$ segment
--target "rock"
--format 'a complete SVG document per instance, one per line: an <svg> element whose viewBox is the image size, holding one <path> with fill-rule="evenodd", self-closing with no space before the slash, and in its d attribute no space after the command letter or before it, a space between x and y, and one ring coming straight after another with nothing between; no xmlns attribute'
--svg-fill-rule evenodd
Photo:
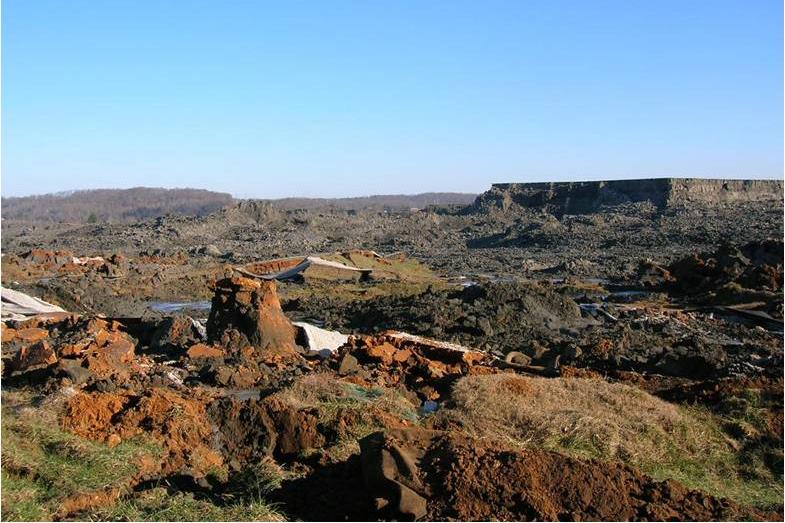
<svg viewBox="0 0 785 523"><path fill-rule="evenodd" d="M199 249L200 254L216 257L220 257L223 253L213 244L209 244Z"/></svg>
<svg viewBox="0 0 785 523"><path fill-rule="evenodd" d="M127 365L133 361L135 349L135 343L126 335L118 331L101 331L94 342L84 352L84 366L98 377L105 378L117 374L128 374Z"/></svg>
<svg viewBox="0 0 785 523"><path fill-rule="evenodd" d="M488 318L480 318L477 322L477 326L481 329L484 335L489 337L494 335L494 331Z"/></svg>
<svg viewBox="0 0 785 523"><path fill-rule="evenodd" d="M529 356L520 352L512 351L505 356L505 362L510 363L517 365L526 366L530 364L533 359Z"/></svg>
<svg viewBox="0 0 785 523"><path fill-rule="evenodd" d="M47 341L42 340L29 346L25 346L20 349L15 356L12 363L12 369L19 371L23 371L33 367L44 365L51 365L57 362L57 357Z"/></svg>
<svg viewBox="0 0 785 523"><path fill-rule="evenodd" d="M220 358L224 357L224 353L221 349L203 344L195 344L188 349L186 353L188 357L192 359L213 358Z"/></svg>
<svg viewBox="0 0 785 523"><path fill-rule="evenodd" d="M339 375L344 376L358 372L360 368L358 361L355 357L348 353L346 353L341 360L338 370Z"/></svg>
<svg viewBox="0 0 785 523"><path fill-rule="evenodd" d="M569 344L562 352L563 357L567 360L574 360L578 358L582 355L582 349L578 346L574 344Z"/></svg>
<svg viewBox="0 0 785 523"><path fill-rule="evenodd" d="M211 310L207 325L208 341L230 347L238 350L250 345L260 352L297 358L298 354L295 341L296 329L282 311L278 297L276 283L272 281L260 281L241 277L225 278L217 282Z"/></svg>
<svg viewBox="0 0 785 523"><path fill-rule="evenodd" d="M388 386L396 386L401 383L415 391L424 400L435 400L448 391L455 378L474 372L495 372L490 365L491 360L488 354L455 344L394 331L387 331L375 336L351 336L348 343L349 352L362 364L368 363L377 366Z"/></svg>
<svg viewBox="0 0 785 523"><path fill-rule="evenodd" d="M365 352L366 356L371 359L380 361L384 365L390 365L395 361L399 362L404 361L411 355L411 351L405 349L401 351L397 348L389 343L385 343L368 346Z"/></svg>
<svg viewBox="0 0 785 523"><path fill-rule="evenodd" d="M24 343L34 343L46 339L49 335L47 330L40 328L23 328L16 331L15 335L15 339L17 339Z"/></svg>
<svg viewBox="0 0 785 523"><path fill-rule="evenodd" d="M71 359L60 359L56 368L56 375L62 377L68 378L75 385L86 383L90 379L92 375L90 371L82 366L79 361Z"/></svg>
<svg viewBox="0 0 785 523"><path fill-rule="evenodd" d="M548 349L535 340L530 343L529 345L523 348L523 352L527 355L533 360L539 360L543 358L547 353Z"/></svg>
<svg viewBox="0 0 785 523"><path fill-rule="evenodd" d="M225 366L221 366L213 370L212 374L214 382L218 385L223 386L228 386L232 377L233 371L230 367Z"/></svg>
<svg viewBox="0 0 785 523"><path fill-rule="evenodd" d="M3 324L2 327L2 334L1 332L2 339L2 343L5 343L13 341L15 339L17 331L14 329Z"/></svg>
<svg viewBox="0 0 785 523"><path fill-rule="evenodd" d="M221 366L213 371L213 381L218 385L226 387L241 389L247 389L253 387L256 383L257 379L259 375L250 369L244 367L234 368L226 366Z"/></svg>
<svg viewBox="0 0 785 523"><path fill-rule="evenodd" d="M369 490L377 499L376 505L381 518L416 520L424 518L427 513L427 500L429 493L417 464L422 457L434 434L420 429L411 431L394 429L385 433L375 433L360 440L362 470L365 483ZM423 451L417 451L417 446L423 446ZM403 443L396 442L399 438Z"/></svg>
<svg viewBox="0 0 785 523"><path fill-rule="evenodd" d="M183 315L176 315L172 317L164 319L158 326L152 336L151 343L151 347L158 349L184 348L204 340L200 325L193 318Z"/></svg>
<svg viewBox="0 0 785 523"><path fill-rule="evenodd" d="M638 269L638 281L643 287L650 288L659 288L676 280L671 273L666 269L660 266L650 259L647 259L640 262Z"/></svg>

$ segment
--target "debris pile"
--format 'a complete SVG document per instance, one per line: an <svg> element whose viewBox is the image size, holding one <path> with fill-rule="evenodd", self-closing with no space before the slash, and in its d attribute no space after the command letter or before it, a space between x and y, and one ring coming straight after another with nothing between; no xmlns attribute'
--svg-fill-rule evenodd
<svg viewBox="0 0 785 523"><path fill-rule="evenodd" d="M755 302L766 302L765 311L782 320L783 257L783 241L779 239L769 239L750 242L740 247L724 244L714 252L688 255L663 268L650 261L641 264L642 283L650 287L666 290L693 303L703 303L717 305L749 304Z"/></svg>
<svg viewBox="0 0 785 523"><path fill-rule="evenodd" d="M83 383L91 379L111 379L120 381L128 379L133 366L138 367L135 357L136 341L123 331L122 327L118 322L63 313L33 318L4 327L3 357L9 356L7 371L18 376L34 370L47 370L54 374L70 379L74 383Z"/></svg>
<svg viewBox="0 0 785 523"><path fill-rule="evenodd" d="M120 494L135 504L153 484L221 506L246 503L234 490L243 479L279 486L255 497L278 503L291 519L561 520L748 519L782 517L762 510L779 510L782 460L782 241L762 239L781 230L781 203L752 209L752 192L735 206L713 208L679 197L677 209L655 182L548 187L496 187L463 213L448 209L400 212L284 210L253 201L207 218L162 218L139 224L16 229L2 260L4 282L49 302L29 301L27 310L12 310L5 291L2 329L3 417L10 409L45 412L68 444L41 443L49 456L79 455L81 445L118 452L135 445L149 461ZM720 314L720 306L739 315L765 314L766 323L742 324ZM721 236L753 243L711 250ZM18 468L10 472L31 483L40 481L35 470ZM417 260L371 250L417 252ZM101 519L92 512L66 513L79 519ZM261 464L272 477L247 475ZM688 189L713 190L722 186L690 184ZM36 433L25 427L20 448ZM646 472L683 481L654 481ZM259 251L276 258L256 263ZM283 257L308 251L328 255ZM55 303L80 315L48 308ZM637 262L654 252L658 261ZM430 261L442 278L420 262Z"/></svg>
<svg viewBox="0 0 785 523"><path fill-rule="evenodd" d="M336 359L338 374L346 376L355 376L367 382L389 387L404 386L410 390L416 391L423 400L438 400L447 392L451 384L458 378L467 374L495 372L495 368L491 367L492 359L488 354L451 343L439 341L395 331L390 331L374 336L351 336L346 346L338 351L342 354Z"/></svg>
<svg viewBox="0 0 785 523"><path fill-rule="evenodd" d="M2 319L22 320L29 317L38 315L65 312L61 307L44 301L40 299L15 290L3 287L0 292L2 293Z"/></svg>
<svg viewBox="0 0 785 523"><path fill-rule="evenodd" d="M558 294L551 284L531 282L493 282L480 285L472 285L459 290L429 288L419 294L408 296L390 296L336 305L329 296L299 301L290 305L304 315L324 319L327 328L357 332L376 332L392 329L450 341L484 350L502 357L509 351L524 351L530 341L584 325L579 306L569 297Z"/></svg>

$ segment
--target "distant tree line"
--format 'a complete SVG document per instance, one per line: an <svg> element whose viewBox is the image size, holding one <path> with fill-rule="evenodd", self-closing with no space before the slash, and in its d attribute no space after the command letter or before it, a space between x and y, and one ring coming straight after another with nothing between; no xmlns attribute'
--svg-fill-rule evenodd
<svg viewBox="0 0 785 523"><path fill-rule="evenodd" d="M88 190L65 193L23 197L2 198L2 219L7 219L43 222L100 223L120 223L147 219L169 214L204 216L232 204L234 200L230 194L197 189L178 189L144 188L140 187L128 189L108 189Z"/></svg>
<svg viewBox="0 0 785 523"><path fill-rule="evenodd" d="M382 210L387 209L392 210L414 208L425 208L432 205L468 205L473 203L477 195L468 193L438 193L432 192L409 195L402 194L394 195L381 195L339 198L285 198L273 200L269 200L275 208L286 209L315 209L330 208L351 210L370 209Z"/></svg>
<svg viewBox="0 0 785 523"><path fill-rule="evenodd" d="M230 194L197 189L139 188L128 189L107 189L87 190L35 196L2 198L2 219L7 220L21 220L35 222L98 223L125 223L153 218L169 214L192 216L205 216L237 202ZM386 210L397 210L413 208L425 208L431 205L467 205L473 202L477 195L464 193L423 193L412 195L382 195L342 198L287 198L259 201L268 202L276 209L335 209L356 210L363 209Z"/></svg>

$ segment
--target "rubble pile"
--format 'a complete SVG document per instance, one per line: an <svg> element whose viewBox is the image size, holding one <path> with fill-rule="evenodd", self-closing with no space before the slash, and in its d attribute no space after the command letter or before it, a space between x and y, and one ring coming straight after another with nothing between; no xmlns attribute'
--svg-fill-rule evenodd
<svg viewBox="0 0 785 523"><path fill-rule="evenodd" d="M14 279L27 279L37 277L60 275L79 274L94 272L109 277L116 277L122 274L128 267L128 261L126 257L118 253L113 254L106 259L100 256L89 257L77 257L73 252L66 250L33 249L18 255L11 255L4 259L3 271L8 271Z"/></svg>
<svg viewBox="0 0 785 523"><path fill-rule="evenodd" d="M580 309L574 300L556 292L553 286L544 282L491 282L467 286L461 290L427 288L423 293L410 296L384 296L376 299L347 303L335 303L329 296L298 300L286 307L303 315L323 319L327 328L357 332L377 332L392 329L450 341L494 353L502 357L508 352L526 350L532 339L552 338L554 333L563 337L561 333L584 325Z"/></svg>
<svg viewBox="0 0 785 523"><path fill-rule="evenodd" d="M495 368L491 366L493 360L488 354L454 344L394 331L390 331L374 336L351 336L346 346L339 350L339 354L335 360L338 374L344 376L355 376L366 382L388 387L405 386L408 390L415 391L425 401L439 400L447 392L454 381L463 375L495 372Z"/></svg>
<svg viewBox="0 0 785 523"><path fill-rule="evenodd" d="M30 319L20 322L8 322L4 330L3 347L4 367L10 376L22 377L26 373L34 371L46 371L44 375L65 377L74 383L83 383L89 380L128 380L133 367L138 367L135 358L136 341L125 332L119 322L64 313L60 313Z"/></svg>
<svg viewBox="0 0 785 523"><path fill-rule="evenodd" d="M750 242L740 247L724 244L717 251L690 255L676 261L666 268L660 267L649 260L642 265L642 271L647 277L643 277L643 282L650 287L660 287L676 294L688 297L691 301L719 303L749 301L755 298L769 298L782 292L783 280L783 242L780 238Z"/></svg>

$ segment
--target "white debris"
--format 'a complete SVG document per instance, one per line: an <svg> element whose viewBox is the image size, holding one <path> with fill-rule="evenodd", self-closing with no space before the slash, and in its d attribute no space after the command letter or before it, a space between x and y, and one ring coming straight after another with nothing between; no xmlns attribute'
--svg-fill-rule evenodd
<svg viewBox="0 0 785 523"><path fill-rule="evenodd" d="M66 312L60 307L21 292L3 287L1 290L2 298L2 305L0 313L2 320L22 320L36 315L62 312Z"/></svg>
<svg viewBox="0 0 785 523"><path fill-rule="evenodd" d="M172 371L168 371L165 376L171 380L171 381L177 385L181 385L183 384L183 380L179 375Z"/></svg>
<svg viewBox="0 0 785 523"><path fill-rule="evenodd" d="M398 331L394 331L390 330L383 333L386 336L396 339L412 342L417 344L445 350L466 353L478 353L480 351L457 344L433 339Z"/></svg>
<svg viewBox="0 0 785 523"><path fill-rule="evenodd" d="M273 275L267 276L267 278L279 280L284 280L292 278L297 275L302 273L312 265L318 265L351 272L368 273L372 271L369 269L362 269L337 262L328 260L315 256L308 256L299 264L292 268Z"/></svg>
<svg viewBox="0 0 785 523"><path fill-rule="evenodd" d="M207 337L206 325L202 321L189 317L190 320L194 329L196 330L201 340L205 340Z"/></svg>
<svg viewBox="0 0 785 523"><path fill-rule="evenodd" d="M293 325L302 330L307 341L309 353L314 355L318 355L324 358L325 353L327 357L348 341L348 335L335 331L326 330L304 322L293 322Z"/></svg>
<svg viewBox="0 0 785 523"><path fill-rule="evenodd" d="M94 257L72 257L72 262L77 265L82 265L86 264L90 262L105 262L104 258L100 256Z"/></svg>
<svg viewBox="0 0 785 523"><path fill-rule="evenodd" d="M234 270L247 277L256 278L266 280L277 280L281 281L295 278L306 273L309 268L313 266L320 267L327 267L347 274L358 275L362 278L372 273L374 269L356 267L335 261L325 259L318 256L307 256L305 257L294 257L271 260L261 263L262 267L257 268L259 264L250 264L240 267L235 267ZM268 270L273 264L290 267L277 272L271 272ZM369 251L374 258L381 258L381 256L373 251Z"/></svg>

